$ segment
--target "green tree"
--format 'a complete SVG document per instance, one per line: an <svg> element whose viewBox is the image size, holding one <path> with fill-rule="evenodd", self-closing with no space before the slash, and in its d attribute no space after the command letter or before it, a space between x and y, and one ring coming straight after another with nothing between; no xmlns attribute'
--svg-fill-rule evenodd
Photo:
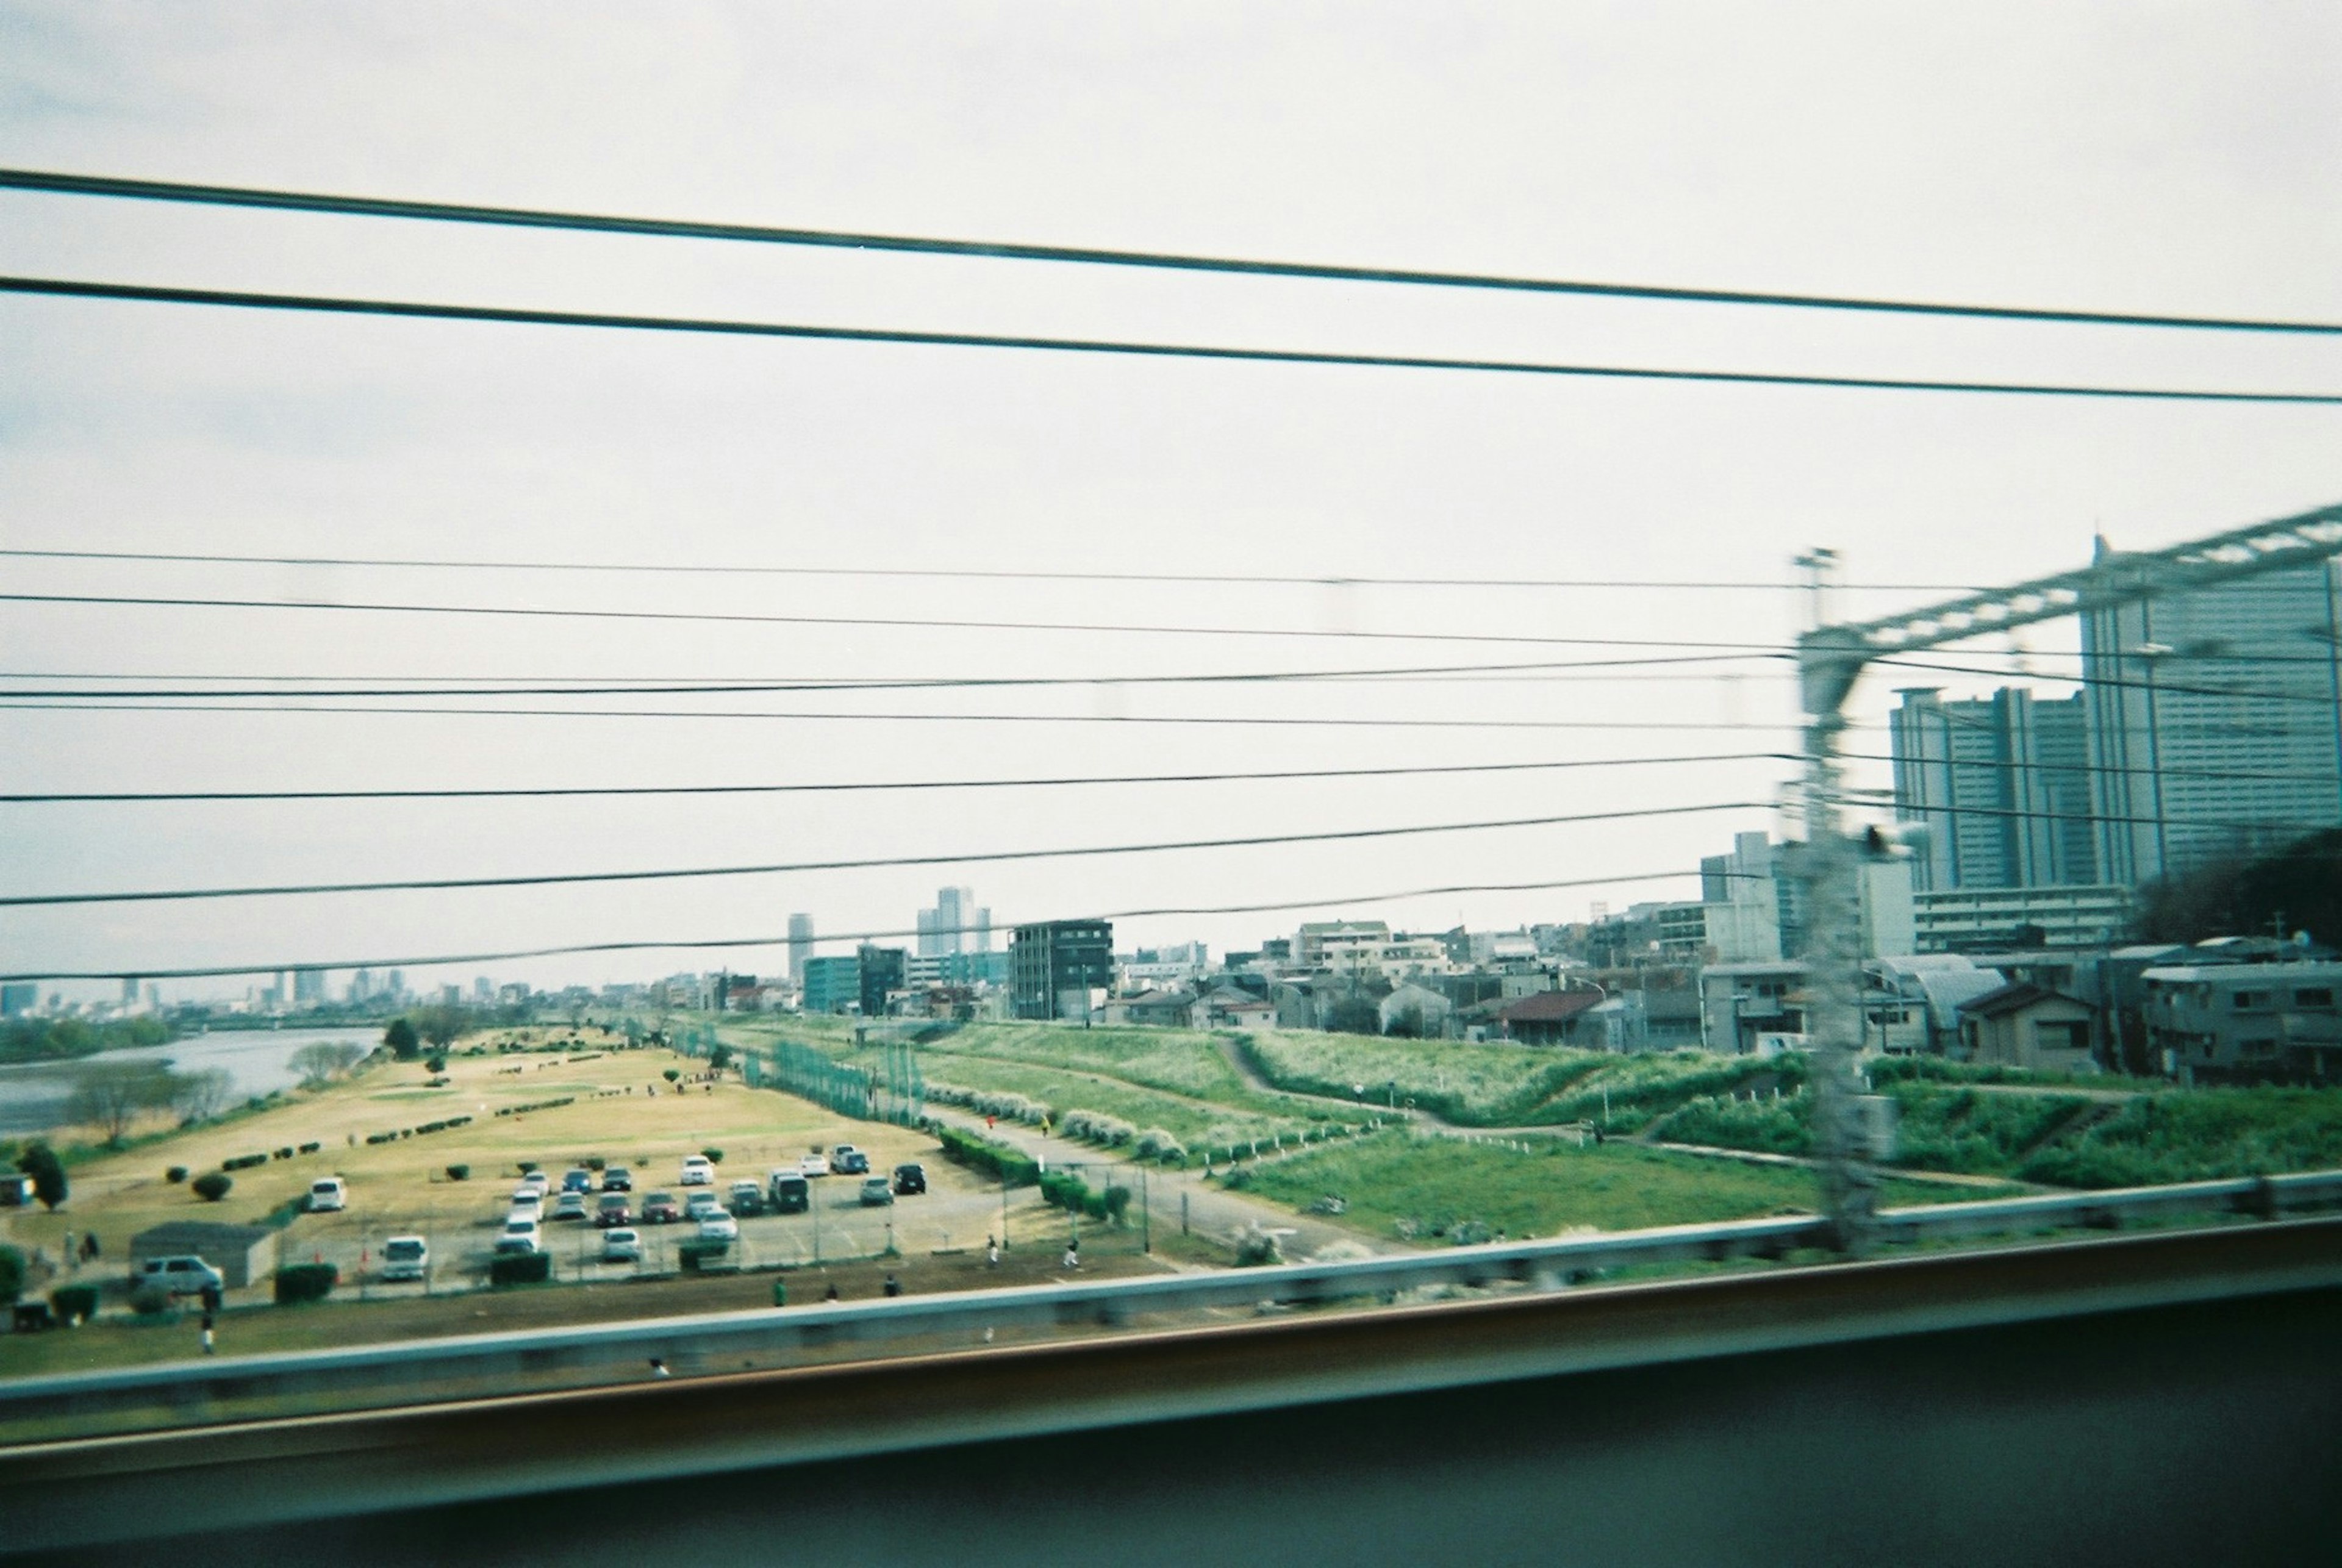
<svg viewBox="0 0 2342 1568"><path fill-rule="evenodd" d="M170 1107L185 1126L215 1116L225 1104L233 1084L233 1077L225 1069L215 1068L172 1075Z"/></svg>
<svg viewBox="0 0 2342 1568"><path fill-rule="evenodd" d="M233 1186L233 1179L222 1172L213 1171L196 1177L191 1184L192 1191L206 1201L216 1202L225 1198Z"/></svg>
<svg viewBox="0 0 2342 1568"><path fill-rule="evenodd" d="M2329 829L2297 841L2277 853L2260 858L2231 857L2214 861L2183 874L2156 880L2141 891L2138 935L2149 942L2195 942L2219 935L2286 934L2306 929L2316 941L2329 944L2342 943L2342 829Z"/></svg>
<svg viewBox="0 0 2342 1568"><path fill-rule="evenodd" d="M1329 1009L1326 1028L1330 1032L1372 1034L1380 1033L1380 1011L1375 1003L1362 996L1351 996L1338 1001Z"/></svg>
<svg viewBox="0 0 2342 1568"><path fill-rule="evenodd" d="M26 1146L17 1158L17 1169L33 1179L35 1195L47 1210L53 1211L65 1201L69 1193L69 1184L64 1166L53 1150L45 1143L36 1142Z"/></svg>
<svg viewBox="0 0 2342 1568"><path fill-rule="evenodd" d="M0 1305L13 1304L21 1295L25 1283L26 1267L25 1255L21 1250L13 1245L0 1244Z"/></svg>
<svg viewBox="0 0 2342 1568"><path fill-rule="evenodd" d="M477 1026L469 1010L456 1005L441 1004L415 1009L410 1014L415 1030L434 1047L442 1049L465 1034Z"/></svg>
<svg viewBox="0 0 2342 1568"><path fill-rule="evenodd" d="M385 1033L384 1044L399 1061L412 1060L420 1052L420 1041L415 1026L405 1016L391 1021Z"/></svg>

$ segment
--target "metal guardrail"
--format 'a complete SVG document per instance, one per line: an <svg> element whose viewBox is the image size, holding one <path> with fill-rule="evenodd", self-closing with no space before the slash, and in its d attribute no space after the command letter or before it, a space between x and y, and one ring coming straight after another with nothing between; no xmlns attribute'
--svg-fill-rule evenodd
<svg viewBox="0 0 2342 1568"><path fill-rule="evenodd" d="M1686 1262L1773 1259L1829 1244L1826 1218L1803 1215L1201 1273L973 1292L410 1341L365 1347L173 1363L115 1370L0 1381L0 1424L160 1409L184 1417L263 1402L333 1398L381 1404L460 1396L523 1382L661 1365L670 1373L737 1368L743 1357L907 1339L968 1346L1005 1328L1128 1325L1142 1318L1214 1308L1303 1304L1391 1296L1438 1286L1478 1287L1510 1282L1553 1290L1621 1268ZM2342 1171L1884 1210L1874 1233L1883 1243L1911 1243L1979 1235L2237 1216L2267 1219L2342 1209Z"/></svg>

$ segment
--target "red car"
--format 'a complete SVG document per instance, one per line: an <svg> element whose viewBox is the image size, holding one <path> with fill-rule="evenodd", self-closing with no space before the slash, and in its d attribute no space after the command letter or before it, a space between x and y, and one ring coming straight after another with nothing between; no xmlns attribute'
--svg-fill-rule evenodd
<svg viewBox="0 0 2342 1568"><path fill-rule="evenodd" d="M676 1223L682 1217L680 1207L673 1193L666 1192L655 1192L648 1195L642 1207L641 1217L645 1223Z"/></svg>
<svg viewBox="0 0 2342 1568"><path fill-rule="evenodd" d="M631 1223L626 1196L623 1193L612 1193L600 1196L595 1219L596 1224L604 1228L625 1226Z"/></svg>

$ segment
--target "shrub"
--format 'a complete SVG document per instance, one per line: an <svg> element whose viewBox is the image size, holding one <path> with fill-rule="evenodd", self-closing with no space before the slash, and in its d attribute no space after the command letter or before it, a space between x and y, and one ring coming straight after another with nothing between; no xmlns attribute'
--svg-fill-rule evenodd
<svg viewBox="0 0 2342 1568"><path fill-rule="evenodd" d="M0 1244L0 1305L7 1305L15 1302L22 1293L26 1269L26 1261L22 1250L12 1245Z"/></svg>
<svg viewBox="0 0 2342 1568"><path fill-rule="evenodd" d="M274 1296L277 1304L289 1304L324 1299L339 1281L337 1265L330 1263L307 1263L280 1266L274 1275Z"/></svg>
<svg viewBox="0 0 2342 1568"><path fill-rule="evenodd" d="M173 1184L184 1183L187 1179L189 1174L187 1167L174 1164L166 1170L165 1176L166 1183Z"/></svg>
<svg viewBox="0 0 2342 1568"><path fill-rule="evenodd" d="M435 1054L425 1061L425 1065L426 1073L435 1076L444 1074L446 1069L446 1059L444 1054Z"/></svg>
<svg viewBox="0 0 2342 1568"><path fill-rule="evenodd" d="M67 1323L86 1323L95 1317L98 1307L99 1293L95 1285L77 1284L59 1287L52 1292L49 1299L53 1312L62 1321Z"/></svg>
<svg viewBox="0 0 2342 1568"><path fill-rule="evenodd" d="M722 1262L729 1251L729 1243L720 1239L696 1239L681 1243L677 1249L677 1258L681 1268L687 1272L699 1272L709 1264Z"/></svg>
<svg viewBox="0 0 2342 1568"><path fill-rule="evenodd" d="M233 1179L222 1172L210 1172L195 1178L192 1183L192 1189L199 1197L211 1202L218 1202L225 1197L233 1186Z"/></svg>
<svg viewBox="0 0 2342 1568"><path fill-rule="evenodd" d="M720 1147L703 1148L700 1152L711 1164L720 1164L724 1159L724 1152Z"/></svg>
<svg viewBox="0 0 2342 1568"><path fill-rule="evenodd" d="M168 1291L157 1284L145 1284L135 1290L128 1300L133 1311L143 1317L158 1317L168 1312L172 1305L172 1298Z"/></svg>
<svg viewBox="0 0 2342 1568"><path fill-rule="evenodd" d="M671 1084L678 1082L681 1076L679 1069L670 1068L663 1071L662 1076Z"/></svg>
<svg viewBox="0 0 2342 1568"><path fill-rule="evenodd" d="M303 1154L307 1154L318 1153L323 1145L318 1142L311 1142L298 1145L298 1152Z"/></svg>
<svg viewBox="0 0 2342 1568"><path fill-rule="evenodd" d="M946 1157L968 1167L1001 1177L1008 1186L1032 1185L1039 1177L1039 1169L1035 1160L1009 1145L952 1127L938 1125L934 1131Z"/></svg>
<svg viewBox="0 0 2342 1568"><path fill-rule="evenodd" d="M533 1160L525 1160L518 1162L518 1170L520 1174L525 1177L537 1172L540 1168L539 1163Z"/></svg>
<svg viewBox="0 0 2342 1568"><path fill-rule="evenodd" d="M605 1158L596 1154L585 1157L580 1163L586 1169L596 1172L603 1171L607 1166Z"/></svg>
<svg viewBox="0 0 2342 1568"><path fill-rule="evenodd" d="M289 1160L294 1157L295 1151L292 1146L283 1146L274 1151L274 1158L280 1160Z"/></svg>
<svg viewBox="0 0 2342 1568"><path fill-rule="evenodd" d="M1256 1223L1237 1238L1236 1251L1236 1267L1269 1266L1282 1263L1284 1260L1278 1237Z"/></svg>
<svg viewBox="0 0 2342 1568"><path fill-rule="evenodd" d="M1160 1128L1149 1128L1138 1133L1136 1141L1136 1153L1140 1158L1154 1160L1167 1165L1186 1165L1188 1158L1187 1150L1171 1133Z"/></svg>
<svg viewBox="0 0 2342 1568"><path fill-rule="evenodd" d="M220 1170L230 1172L249 1168L266 1164L268 1156L264 1154L234 1157L222 1162Z"/></svg>
<svg viewBox="0 0 2342 1568"><path fill-rule="evenodd" d="M545 1283L550 1279L552 1258L548 1253L497 1255L491 1259L488 1282L495 1287Z"/></svg>

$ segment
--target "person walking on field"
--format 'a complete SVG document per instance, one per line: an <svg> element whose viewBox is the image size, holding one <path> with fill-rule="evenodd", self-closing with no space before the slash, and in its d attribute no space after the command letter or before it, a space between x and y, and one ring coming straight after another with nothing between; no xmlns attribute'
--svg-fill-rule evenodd
<svg viewBox="0 0 2342 1568"><path fill-rule="evenodd" d="M1076 1270L1080 1266L1078 1253L1078 1240L1069 1240L1061 1265L1067 1270Z"/></svg>

